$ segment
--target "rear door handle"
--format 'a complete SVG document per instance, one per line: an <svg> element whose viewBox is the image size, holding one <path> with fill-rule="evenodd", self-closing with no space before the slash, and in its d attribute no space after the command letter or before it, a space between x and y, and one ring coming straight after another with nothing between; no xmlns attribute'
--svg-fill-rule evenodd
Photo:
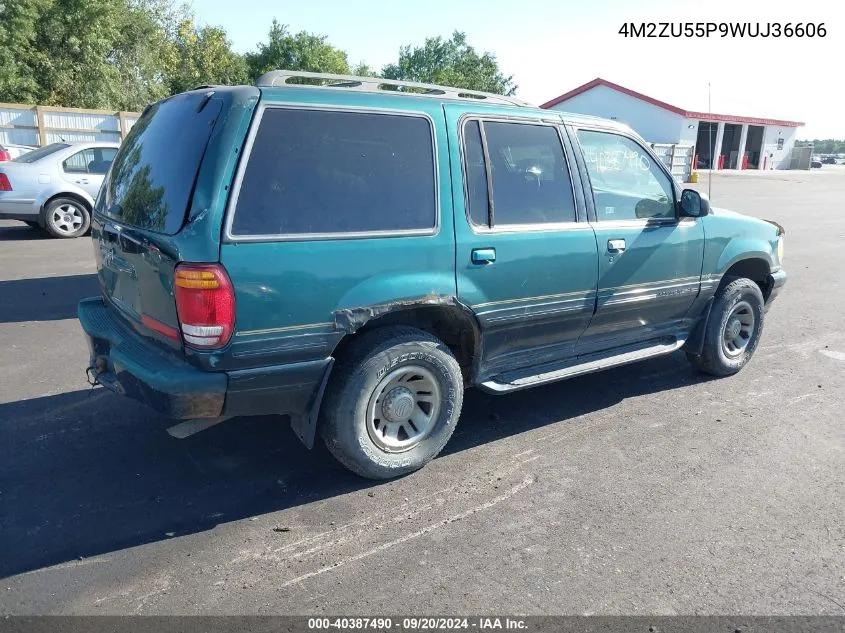
<svg viewBox="0 0 845 633"><path fill-rule="evenodd" d="M496 252L494 248L481 248L477 249L473 249L471 253L471 261L475 264L486 264L493 263L496 259Z"/></svg>
<svg viewBox="0 0 845 633"><path fill-rule="evenodd" d="M79 184L87 184L89 183L88 179L81 179L76 181L78 185Z"/></svg>
<svg viewBox="0 0 845 633"><path fill-rule="evenodd" d="M625 251L626 247L626 243L625 239L610 239L607 243L607 248L608 252L615 253L621 252Z"/></svg>

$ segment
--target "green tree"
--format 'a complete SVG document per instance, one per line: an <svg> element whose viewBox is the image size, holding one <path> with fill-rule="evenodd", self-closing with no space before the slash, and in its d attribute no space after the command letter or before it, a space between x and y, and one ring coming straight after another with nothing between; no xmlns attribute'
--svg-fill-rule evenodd
<svg viewBox="0 0 845 633"><path fill-rule="evenodd" d="M2 100L38 102L50 105L71 105L79 107L95 107L104 101L109 102L116 92L117 70L107 59L118 36L118 26L123 2L119 0L16 0L12 2L3 2L0 21L4 26L2 40L3 57L9 55L17 58L10 73L0 81L3 88ZM8 21L6 13L13 19Z"/></svg>
<svg viewBox="0 0 845 633"><path fill-rule="evenodd" d="M351 71L352 75L364 77L376 77L378 76L377 72L364 62L360 62L354 66Z"/></svg>
<svg viewBox="0 0 845 633"><path fill-rule="evenodd" d="M205 26L197 31L191 19L185 19L178 26L167 71L168 86L171 94L177 93L192 89L200 85L231 84L244 84L248 79L247 65L244 58L233 51L224 31L221 27Z"/></svg>
<svg viewBox="0 0 845 633"><path fill-rule="evenodd" d="M244 58L232 51L224 30L218 27L195 28L190 8L169 0L0 0L0 101L44 104L70 107L139 110L154 101L201 84L242 83L248 79Z"/></svg>
<svg viewBox="0 0 845 633"><path fill-rule="evenodd" d="M346 53L334 47L327 42L327 37L303 31L295 34L289 33L287 25L280 24L274 19L268 35L268 41L259 44L254 52L245 54L250 79L254 80L267 71L279 69L346 74L350 72Z"/></svg>
<svg viewBox="0 0 845 633"><path fill-rule="evenodd" d="M52 4L52 0L21 0L12 2L0 2L0 101L35 103L41 93L39 82L33 69L44 62L43 56L38 49L38 20L48 6Z"/></svg>
<svg viewBox="0 0 845 633"><path fill-rule="evenodd" d="M446 40L440 37L427 38L422 47L403 46L400 50L399 59L396 64L388 64L383 69L382 74L385 78L432 83L513 96L517 88L513 81L513 76L504 76L499 67L495 55L486 51L479 55L473 47L468 44L464 33L455 31L450 39Z"/></svg>
<svg viewBox="0 0 845 633"><path fill-rule="evenodd" d="M172 65L175 36L179 23L189 18L187 6L174 6L170 0L128 0L127 10L119 23L120 35L112 50L109 59L118 69L119 81L116 99L109 106L124 110L142 110L146 105L169 95L170 91L167 76L168 62Z"/></svg>
<svg viewBox="0 0 845 633"><path fill-rule="evenodd" d="M111 108L136 109L166 94L162 64L168 41L165 19L175 12L167 0L11 0L0 3L0 100L88 108Z"/></svg>
<svg viewBox="0 0 845 633"><path fill-rule="evenodd" d="M811 141L798 141L797 144L813 144L815 154L832 154L845 153L845 140L827 139L816 139Z"/></svg>

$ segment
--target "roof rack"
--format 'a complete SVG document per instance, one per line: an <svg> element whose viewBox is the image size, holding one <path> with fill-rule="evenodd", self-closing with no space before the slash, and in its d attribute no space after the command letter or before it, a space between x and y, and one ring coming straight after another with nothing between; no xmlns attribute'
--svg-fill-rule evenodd
<svg viewBox="0 0 845 633"><path fill-rule="evenodd" d="M397 94L403 94L465 100L469 99L492 104L503 104L524 107L534 107L533 105L514 97L479 91L429 84L373 77L283 70L272 70L259 77L255 85L259 87L331 88L342 88L355 91L372 92L388 91ZM293 82L290 80L307 80Z"/></svg>

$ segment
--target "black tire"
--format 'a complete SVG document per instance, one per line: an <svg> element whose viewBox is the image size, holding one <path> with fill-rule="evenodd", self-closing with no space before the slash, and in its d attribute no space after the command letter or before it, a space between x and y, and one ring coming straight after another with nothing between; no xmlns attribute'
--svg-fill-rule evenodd
<svg viewBox="0 0 845 633"><path fill-rule="evenodd" d="M720 377L728 376L737 373L746 365L753 355L759 343L764 328L764 299L758 284L746 278L733 278L718 290L710 315L704 337L702 353L698 355L688 353L687 357L699 370ZM723 341L728 324L736 308L743 308L748 307L744 312L753 315L753 329L747 338L747 342L743 349L729 351Z"/></svg>
<svg viewBox="0 0 845 633"><path fill-rule="evenodd" d="M76 199L60 197L51 200L44 210L43 218L44 228L54 238L74 238L82 236L89 230L91 221L90 213L85 204ZM73 221L65 220L65 217L73 218Z"/></svg>
<svg viewBox="0 0 845 633"><path fill-rule="evenodd" d="M320 431L328 449L340 463L360 476L372 479L387 479L407 474L421 468L441 451L451 437L461 411L463 396L463 379L459 365L452 353L440 340L420 330L404 326L390 326L364 333L351 342L334 367L321 409ZM398 370L405 366L421 368L436 380L439 391L438 410L430 409L431 429L412 447L400 452L390 452L377 444L371 435L370 410L371 398L377 398L376 390Z"/></svg>

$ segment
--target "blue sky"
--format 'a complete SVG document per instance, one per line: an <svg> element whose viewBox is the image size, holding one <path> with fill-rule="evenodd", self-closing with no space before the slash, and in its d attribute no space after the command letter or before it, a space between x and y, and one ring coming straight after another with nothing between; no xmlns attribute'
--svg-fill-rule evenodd
<svg viewBox="0 0 845 633"><path fill-rule="evenodd" d="M199 23L225 27L236 51L247 52L265 37L274 17L295 31L304 30L327 35L332 44L346 51L352 64L363 61L376 68L395 60L402 44L421 44L425 38L464 30L474 48L495 53L504 72L515 76L521 98L539 104L598 76L689 110L707 110L707 81L712 83L713 112L806 121L798 138L845 138L845 83L831 71L843 65L841 10L836 0L823 0L812 3L775 0L711 0L707 2L590 0L577 1L431 0L411 3L380 0L324 0L263 2L259 0L193 0L192 5ZM669 22L824 22L828 34L823 38L727 38L631 39L617 33L624 22Z"/></svg>

